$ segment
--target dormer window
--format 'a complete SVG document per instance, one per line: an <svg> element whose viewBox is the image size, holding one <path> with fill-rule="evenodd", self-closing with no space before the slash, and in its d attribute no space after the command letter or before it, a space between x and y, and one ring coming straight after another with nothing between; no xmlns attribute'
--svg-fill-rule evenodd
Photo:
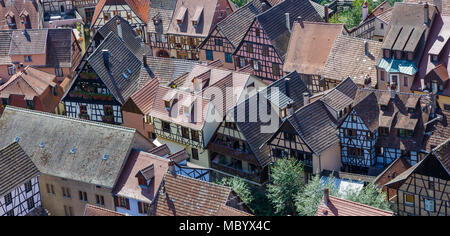
<svg viewBox="0 0 450 236"><path fill-rule="evenodd" d="M34 101L32 100L26 100L27 109L34 109Z"/></svg>
<svg viewBox="0 0 450 236"><path fill-rule="evenodd" d="M387 109L387 105L380 105L382 111L386 111Z"/></svg>
<svg viewBox="0 0 450 236"><path fill-rule="evenodd" d="M438 62L438 55L432 55L431 53L430 58L430 60L435 63Z"/></svg>
<svg viewBox="0 0 450 236"><path fill-rule="evenodd" d="M141 170L137 173L135 177L138 178L138 183L140 187L145 189L150 186L152 179L154 179L155 173L155 169L153 164Z"/></svg>
<svg viewBox="0 0 450 236"><path fill-rule="evenodd" d="M14 14L10 11L6 14L5 19L6 17L6 21L9 27L14 27L15 25L15 23Z"/></svg>
<svg viewBox="0 0 450 236"><path fill-rule="evenodd" d="M401 137L411 138L413 135L413 131L411 130L402 129L398 129L398 136Z"/></svg>
<svg viewBox="0 0 450 236"><path fill-rule="evenodd" d="M202 14L203 14L203 7L198 7L200 8L197 8L192 19L192 23L194 27L197 27L200 22Z"/></svg>
<svg viewBox="0 0 450 236"><path fill-rule="evenodd" d="M165 96L164 96L162 100L164 101L165 109L169 111L170 111L177 94L176 90L169 90Z"/></svg>
<svg viewBox="0 0 450 236"><path fill-rule="evenodd" d="M407 60L412 61L414 58L413 59L414 55L412 52L408 52L407 55Z"/></svg>
<svg viewBox="0 0 450 236"><path fill-rule="evenodd" d="M183 6L180 9L178 14L176 18L177 24L180 25L182 24L185 18L186 12L187 12L187 8Z"/></svg>
<svg viewBox="0 0 450 236"><path fill-rule="evenodd" d="M195 101L192 97L187 97L181 104L182 110L183 108L183 113L186 117L190 117L192 113L192 111Z"/></svg>
<svg viewBox="0 0 450 236"><path fill-rule="evenodd" d="M390 58L391 56L390 54L390 50L388 49L384 49L384 53L383 53L385 58Z"/></svg>
<svg viewBox="0 0 450 236"><path fill-rule="evenodd" d="M389 128L384 127L380 127L379 130L381 136L387 136L389 133Z"/></svg>

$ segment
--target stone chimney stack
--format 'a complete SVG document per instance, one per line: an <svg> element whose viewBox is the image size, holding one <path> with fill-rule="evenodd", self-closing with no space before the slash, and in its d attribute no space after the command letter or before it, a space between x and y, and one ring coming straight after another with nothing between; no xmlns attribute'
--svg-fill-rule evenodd
<svg viewBox="0 0 450 236"><path fill-rule="evenodd" d="M121 23L120 19L117 19L116 21L117 29L117 33L120 38L123 39L123 35L122 30Z"/></svg>
<svg viewBox="0 0 450 236"><path fill-rule="evenodd" d="M310 96L308 92L304 92L303 95L303 100L304 106L305 106L309 105L310 101Z"/></svg>
<svg viewBox="0 0 450 236"><path fill-rule="evenodd" d="M285 13L286 21L286 26L289 31L290 32L291 32L290 19L290 14L289 13Z"/></svg>
<svg viewBox="0 0 450 236"><path fill-rule="evenodd" d="M362 7L362 21L365 21L367 19L368 15L368 4L367 0L365 0Z"/></svg>
<svg viewBox="0 0 450 236"><path fill-rule="evenodd" d="M297 21L303 29L304 26L303 23L303 20L301 16L300 15L297 19Z"/></svg>
<svg viewBox="0 0 450 236"><path fill-rule="evenodd" d="M175 166L175 162L171 159L170 159L168 164L169 168L168 170L171 174L176 175Z"/></svg>
<svg viewBox="0 0 450 236"><path fill-rule="evenodd" d="M287 116L292 116L294 113L294 108L293 103L290 102L287 106Z"/></svg>
<svg viewBox="0 0 450 236"><path fill-rule="evenodd" d="M328 188L325 188L324 191L324 205L327 206L329 202L329 192Z"/></svg>
<svg viewBox="0 0 450 236"><path fill-rule="evenodd" d="M371 77L368 75L366 75L364 82L365 89L366 88L371 88L371 82L372 84Z"/></svg>

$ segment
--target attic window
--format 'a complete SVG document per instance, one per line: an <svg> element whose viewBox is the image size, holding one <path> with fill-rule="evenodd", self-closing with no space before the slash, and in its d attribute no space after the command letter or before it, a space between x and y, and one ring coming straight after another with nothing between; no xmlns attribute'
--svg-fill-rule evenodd
<svg viewBox="0 0 450 236"><path fill-rule="evenodd" d="M122 76L126 79L127 79L128 81L129 77L126 73L122 73Z"/></svg>
<svg viewBox="0 0 450 236"><path fill-rule="evenodd" d="M203 12L203 7L198 7L200 8L197 8L192 19L192 23L194 27L198 27L196 26L200 23L202 14Z"/></svg>
<svg viewBox="0 0 450 236"><path fill-rule="evenodd" d="M176 19L178 25L181 25L183 22L184 21L187 10L187 8L183 6L184 7L181 7L177 16Z"/></svg>
<svg viewBox="0 0 450 236"><path fill-rule="evenodd" d="M72 148L70 152L71 154L75 154L76 152L76 148Z"/></svg>
<svg viewBox="0 0 450 236"><path fill-rule="evenodd" d="M430 60L433 62L438 62L438 55L432 55L431 53L430 58Z"/></svg>
<svg viewBox="0 0 450 236"><path fill-rule="evenodd" d="M170 110L175 99L177 95L177 91L175 90L169 90L165 96L161 99L165 102L164 103L166 110L170 111Z"/></svg>

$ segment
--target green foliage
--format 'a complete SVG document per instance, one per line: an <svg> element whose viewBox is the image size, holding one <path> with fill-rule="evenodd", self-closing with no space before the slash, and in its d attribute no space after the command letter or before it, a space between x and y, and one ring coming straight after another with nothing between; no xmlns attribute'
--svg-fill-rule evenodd
<svg viewBox="0 0 450 236"><path fill-rule="evenodd" d="M247 0L231 0L231 2L232 2L238 6L239 7L241 7L246 4Z"/></svg>
<svg viewBox="0 0 450 236"><path fill-rule="evenodd" d="M389 204L386 200L386 194L383 192L373 184L371 183L366 186L360 191L356 191L353 189L348 189L343 193L339 193L333 185L335 181L335 177L330 177L326 185L320 185L320 177L316 176L307 184L302 192L299 192L296 198L296 204L297 210L299 215L312 216L316 214L317 208L321 201L323 196L323 189L328 187L330 195L352 201L371 206L377 208L385 210L391 210Z"/></svg>
<svg viewBox="0 0 450 236"><path fill-rule="evenodd" d="M317 208L323 196L323 189L328 188L331 195L336 195L336 190L333 186L334 181L335 181L334 177L331 177L326 185L320 185L320 176L316 175L306 185L303 190L296 195L296 208L299 215L306 216L313 216L317 213Z"/></svg>
<svg viewBox="0 0 450 236"><path fill-rule="evenodd" d="M270 176L272 183L267 186L267 195L273 206L276 214L285 215L296 215L295 197L300 190L304 187L303 168L302 164L293 159L280 159L275 163L271 169L272 172Z"/></svg>
<svg viewBox="0 0 450 236"><path fill-rule="evenodd" d="M372 183L370 183L370 184L364 187L360 192L352 191L348 191L342 196L341 197L346 199L352 201L371 206L377 208L385 210L391 210L389 204L386 200L386 193L383 192Z"/></svg>
<svg viewBox="0 0 450 236"><path fill-rule="evenodd" d="M250 209L255 215L262 216L270 216L274 214L273 208L271 206L269 199L268 199L265 191L259 188L249 186L243 179L236 177L231 178L225 178L216 183L223 185L230 186L233 190Z"/></svg>

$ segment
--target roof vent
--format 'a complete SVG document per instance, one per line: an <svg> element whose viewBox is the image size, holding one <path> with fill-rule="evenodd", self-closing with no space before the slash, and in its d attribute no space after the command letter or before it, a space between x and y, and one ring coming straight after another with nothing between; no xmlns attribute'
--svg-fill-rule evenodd
<svg viewBox="0 0 450 236"><path fill-rule="evenodd" d="M39 145L41 149L45 147L45 143L42 141Z"/></svg>
<svg viewBox="0 0 450 236"><path fill-rule="evenodd" d="M71 154L75 154L76 150L76 148L72 148L70 152Z"/></svg>
<svg viewBox="0 0 450 236"><path fill-rule="evenodd" d="M103 156L103 160L107 160L109 157L109 155L108 154L104 154Z"/></svg>
<svg viewBox="0 0 450 236"><path fill-rule="evenodd" d="M14 141L17 142L19 142L20 141L20 137L15 137Z"/></svg>

